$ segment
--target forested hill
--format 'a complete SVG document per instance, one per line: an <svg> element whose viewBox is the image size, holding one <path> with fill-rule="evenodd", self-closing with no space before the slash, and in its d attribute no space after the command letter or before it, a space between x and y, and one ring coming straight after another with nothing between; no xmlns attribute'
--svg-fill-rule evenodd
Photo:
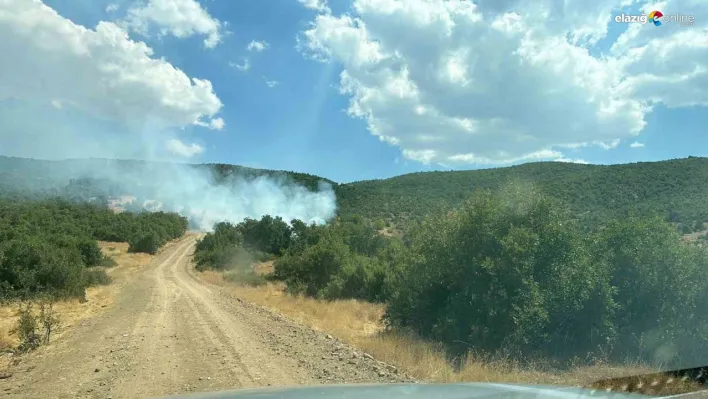
<svg viewBox="0 0 708 399"><path fill-rule="evenodd" d="M151 195L149 184L140 180L141 176L153 179L170 179L172 173L182 173L190 168L197 172L204 172L213 183L222 184L234 177L249 179L265 176L278 179L285 179L306 187L312 191L317 190L321 181L333 185L337 184L322 177L297 172L259 169L235 165L215 164L184 165L161 162L135 160L77 159L56 161L0 156L0 197L44 198L57 197L79 199L85 199L101 196L109 197L129 194L144 197Z"/></svg>
<svg viewBox="0 0 708 399"><path fill-rule="evenodd" d="M552 162L529 163L511 167L465 171L412 173L387 179L338 184L322 177L301 173L249 168L240 166L219 164L191 165L198 170L207 170L216 183L223 183L233 176L252 178L263 176L286 178L315 191L322 181L331 184L336 192L340 215L359 215L399 222L418 218L437 208L457 205L475 189L486 188L494 189L512 183L523 183L566 203L575 215L593 224L630 213L659 215L673 221L690 225L708 220L708 158L690 157L686 159L616 165L588 165ZM77 171L96 170L108 167L131 175L130 171L168 170L170 164L142 161L93 159L62 161L45 161L0 156L0 196L6 197L41 192L43 197L58 196L81 199L103 195L108 196L131 194L124 191L131 185L137 190L140 182L127 184L106 179L87 179ZM116 179L124 175L116 173Z"/></svg>
<svg viewBox="0 0 708 399"><path fill-rule="evenodd" d="M631 213L645 214L656 213L672 221L690 224L700 221L708 221L708 158L690 157L686 159L615 165L589 165L553 162L529 163L511 167L466 171L412 173L388 179L358 182L338 186L337 190L340 213L357 213L371 217L394 218L415 218L438 206L458 205L473 189L486 188L494 189L512 183L525 183L566 203L577 216L592 222L596 222Z"/></svg>

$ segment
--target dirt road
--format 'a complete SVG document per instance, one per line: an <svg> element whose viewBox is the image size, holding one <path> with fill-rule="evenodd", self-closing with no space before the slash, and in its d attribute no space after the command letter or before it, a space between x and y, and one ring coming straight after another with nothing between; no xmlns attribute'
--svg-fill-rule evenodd
<svg viewBox="0 0 708 399"><path fill-rule="evenodd" d="M220 288L199 280L189 266L195 242L195 236L187 236L182 240L170 244L145 268L123 285L112 307L100 315L85 320L60 338L44 351L24 357L14 368L12 378L0 381L3 393L14 397L61 398L137 398L251 387L350 382L398 382L407 380L388 367L324 334L294 323L278 315L234 297Z"/></svg>

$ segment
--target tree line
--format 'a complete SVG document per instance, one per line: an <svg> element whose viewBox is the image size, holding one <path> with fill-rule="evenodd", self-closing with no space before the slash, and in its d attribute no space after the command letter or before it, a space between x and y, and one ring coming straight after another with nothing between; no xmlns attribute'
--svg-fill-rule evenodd
<svg viewBox="0 0 708 399"><path fill-rule="evenodd" d="M270 216L237 224L221 223L196 246L198 268L231 269L235 254L259 251L276 257L271 278L285 282L287 290L326 300L352 298L386 304L384 320L389 329L414 334L425 339L444 343L451 355L459 357L471 352L493 353L500 351L521 357L536 356L560 360L581 359L601 355L613 360L638 359L666 365L704 362L708 351L708 284L708 252L700 246L683 243L676 227L660 217L627 216L588 230L562 202L527 187L511 185L499 190L477 190L459 206L410 225L403 238L383 236L372 221L359 216L342 217L326 225L308 225L295 219L289 223Z"/></svg>
<svg viewBox="0 0 708 399"><path fill-rule="evenodd" d="M84 297L86 287L93 284L107 283L108 277L101 266L111 264L102 255L96 240L119 242L129 242L129 251L155 253L157 249L169 240L179 237L185 233L187 226L186 219L176 214L159 212L153 213L116 213L102 206L57 199L38 201L22 201L0 200L0 300L28 299L41 295L54 298L69 297Z"/></svg>

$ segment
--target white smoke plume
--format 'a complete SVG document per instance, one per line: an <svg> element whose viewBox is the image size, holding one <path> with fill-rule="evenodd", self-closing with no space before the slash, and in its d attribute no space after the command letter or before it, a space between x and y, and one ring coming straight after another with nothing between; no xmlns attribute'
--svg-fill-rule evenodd
<svg viewBox="0 0 708 399"><path fill-rule="evenodd" d="M50 179L54 189L66 186L71 178L91 177L102 180L114 199L132 195L150 210L177 210L191 218L194 225L207 230L217 221L240 222L244 217L259 218L265 214L310 222L323 222L335 215L336 203L333 188L324 186L313 192L284 177L242 177L234 176L227 182L215 182L211 169L207 167L155 161L197 159L209 151L198 134L213 131L228 134L227 123L221 112L224 106L211 82L201 76L192 76L158 55L138 34L111 20L84 27L41 1L12 0L0 2L0 53L13 55L0 60L0 155L56 160L94 157L105 159L143 159L151 162L124 162L96 160L25 164L29 169L12 184L38 190ZM1 172L15 173L13 162L0 163L10 168ZM35 173L35 167L41 164L42 174Z"/></svg>
<svg viewBox="0 0 708 399"><path fill-rule="evenodd" d="M331 185L323 181L318 184L313 180L308 189L285 174L269 171L265 174L248 168L238 168L226 179L215 175L215 166L179 163L163 143L171 136L169 132L131 133L116 135L116 141L102 143L94 136L78 128L70 134L61 134L62 140L52 141L52 145L43 145L57 132L41 133L25 146L26 151L16 151L17 146L3 146L3 135L0 133L0 155L52 159L41 174L36 175L38 179L50 180L53 188L67 187L71 179L91 178L88 187L95 186L106 192L111 203L124 202L130 197L135 197L134 201L122 207L132 210L175 211L189 218L191 227L209 231L215 223L223 221L237 223L246 218L260 219L263 215L280 216L287 222L297 218L307 223L325 223L336 214L336 195ZM31 172L26 178L35 178ZM85 155L77 154L80 148Z"/></svg>
<svg viewBox="0 0 708 399"><path fill-rule="evenodd" d="M313 191L294 182L284 174L272 176L255 173L253 178L246 167L244 175L236 172L222 181L217 181L214 168L209 165L194 165L177 163L109 160L69 160L72 177L92 178L91 184L95 184L111 193L111 198L131 197L126 205L131 209L139 208L150 211L175 211L189 218L192 227L205 231L211 230L214 224L223 221L237 223L246 218L258 219L264 215L281 216L287 223L296 218L309 223L322 224L332 218L336 211L336 196L331 185L323 181L319 182L317 190Z"/></svg>
<svg viewBox="0 0 708 399"><path fill-rule="evenodd" d="M246 218L258 219L264 215L281 216L287 223L296 218L308 223L324 223L335 215L336 207L335 192L329 184L321 182L317 191L313 192L304 187L293 182L285 177L275 177L261 176L251 179L236 175L221 184L217 184L213 181L212 170L206 167L180 164L161 164L157 167L139 170L129 175L122 174L123 185L131 181L133 187L140 187L142 192L138 199L145 198L147 203L142 204L145 209L176 211L189 218L194 226L206 231L211 230L215 223L223 221L237 223ZM150 200L159 202L150 205ZM101 178L103 173L99 173L97 177Z"/></svg>
<svg viewBox="0 0 708 399"><path fill-rule="evenodd" d="M198 221L199 228L209 231L216 222L227 221L236 222L248 218L259 218L264 215L279 216L289 223L293 219L299 219L308 223L323 224L334 215L336 208L334 191L330 185L322 183L318 192L311 192L302 186L294 184L288 184L264 177L260 177L250 182L241 179L229 187L222 186L218 187L210 186L197 197L186 195L183 202L186 209L176 209L185 213L190 219Z"/></svg>

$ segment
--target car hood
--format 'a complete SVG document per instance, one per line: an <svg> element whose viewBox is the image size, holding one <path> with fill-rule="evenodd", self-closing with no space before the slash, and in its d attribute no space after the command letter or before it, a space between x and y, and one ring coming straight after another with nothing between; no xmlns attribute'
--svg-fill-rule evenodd
<svg viewBox="0 0 708 399"><path fill-rule="evenodd" d="M277 387L212 392L170 397L170 398L209 399L224 399L228 398L241 399L304 399L308 398L329 399L369 399L376 398L397 399L401 398L412 399L467 399L490 398L556 398L560 399L609 398L650 398L642 395L589 390L587 389L532 385L491 383L459 383L455 384L351 384L291 387Z"/></svg>

